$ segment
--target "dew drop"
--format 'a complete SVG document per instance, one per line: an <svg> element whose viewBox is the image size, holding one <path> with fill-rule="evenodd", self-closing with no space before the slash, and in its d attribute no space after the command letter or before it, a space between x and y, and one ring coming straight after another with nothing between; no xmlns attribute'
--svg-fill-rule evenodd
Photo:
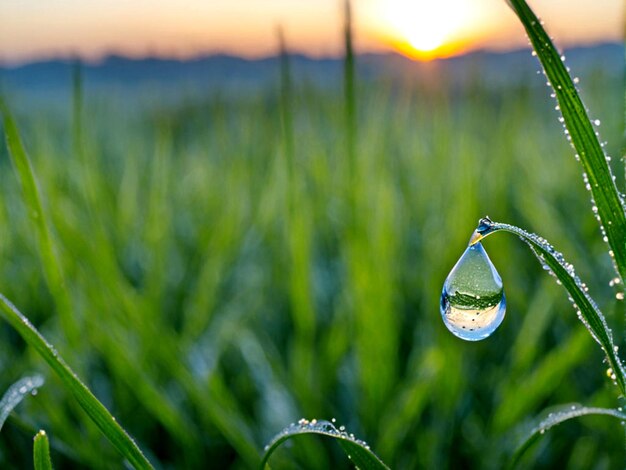
<svg viewBox="0 0 626 470"><path fill-rule="evenodd" d="M505 313L506 303L501 278L488 256L481 243L477 242L467 248L448 276L444 284L441 297L440 310L445 326L456 336L467 341L477 341L489 337L498 327L502 323Z"/></svg>

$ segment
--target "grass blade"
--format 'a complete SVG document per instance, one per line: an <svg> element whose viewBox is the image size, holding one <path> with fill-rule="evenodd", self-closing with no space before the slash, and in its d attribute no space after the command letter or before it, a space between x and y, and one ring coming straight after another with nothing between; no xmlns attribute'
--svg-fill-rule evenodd
<svg viewBox="0 0 626 470"><path fill-rule="evenodd" d="M286 160L286 165L288 176L287 182L289 187L288 196L291 197L292 185L295 161L295 145L293 123L293 112L292 108L293 98L293 85L290 60L283 29L280 26L277 31L279 46L280 70L280 113L284 151Z"/></svg>
<svg viewBox="0 0 626 470"><path fill-rule="evenodd" d="M45 383L44 382L43 376L37 375L30 377L24 377L9 387L9 388L0 401L0 430L1 430L6 420L15 407L30 393L34 392Z"/></svg>
<svg viewBox="0 0 626 470"><path fill-rule="evenodd" d="M522 23L556 96L567 132L584 168L590 191L597 209L597 213L603 232L606 236L614 258L618 272L622 279L626 281L626 217L623 204L605 154L588 114L562 58L544 29L541 22L524 0L507 0Z"/></svg>
<svg viewBox="0 0 626 470"><path fill-rule="evenodd" d="M544 266L550 270L566 289L578 313L580 319L603 349L607 357L608 363L614 374L614 379L619 388L622 395L626 395L626 372L623 365L618 356L611 332L602 313L587 292L587 288L577 276L572 265L566 262L562 254L557 251L544 239L515 226L491 221L487 218L482 218L471 240L472 244L493 233L502 230L515 234L528 244Z"/></svg>
<svg viewBox="0 0 626 470"><path fill-rule="evenodd" d="M33 450L34 470L52 470L52 465L50 457L50 448L48 438L44 430L40 430L34 438Z"/></svg>
<svg viewBox="0 0 626 470"><path fill-rule="evenodd" d="M25 204L36 229L39 250L46 281L54 298L63 329L70 344L75 345L80 337L80 333L73 316L72 306L55 249L48 221L43 209L43 205L33 169L30 160L22 143L16 123L7 106L0 96L0 114L3 119L5 134L11 160L16 171L21 185Z"/></svg>
<svg viewBox="0 0 626 470"><path fill-rule="evenodd" d="M339 444L355 466L362 470L377 470L389 468L373 453L365 442L357 439L343 431L338 430L332 423L324 420L319 421L315 420L301 420L297 423L293 423L278 434L274 438L265 448L265 451L261 465L261 469L265 469L271 455L281 444L287 440L300 435L311 434L323 435L337 439Z"/></svg>
<svg viewBox="0 0 626 470"><path fill-rule="evenodd" d="M80 59L77 59L73 65L72 70L72 113L71 117L72 121L72 138L73 152L75 156L80 156L83 150L83 117L82 113L83 105L83 78L82 65Z"/></svg>
<svg viewBox="0 0 626 470"><path fill-rule="evenodd" d="M87 414L122 455L137 469L149 469L153 468L138 446L102 404L81 381L55 350L30 322L13 304L0 293L0 316L6 320L17 331L27 344L35 349L51 367L62 381L67 389L74 397Z"/></svg>
<svg viewBox="0 0 626 470"><path fill-rule="evenodd" d="M81 458L81 456L77 454L76 449L70 447L64 442L62 442L57 439L51 439L50 446L55 452L74 462L78 465L86 466L87 465L85 460ZM23 433L33 435L38 432L38 428L32 423L23 419L22 417L14 414L9 416L7 421L11 423L11 425L18 429Z"/></svg>
<svg viewBox="0 0 626 470"><path fill-rule="evenodd" d="M523 454L536 442L542 437L547 430L568 420L588 415L605 415L614 417L622 421L626 420L626 414L614 409L599 408L591 407L584 407L576 405L564 405L552 411L548 416L540 420L529 432L518 446L508 465L509 468L515 468L518 464Z"/></svg>
<svg viewBox="0 0 626 470"><path fill-rule="evenodd" d="M354 191L355 183L357 179L356 173L357 169L356 154L356 136L357 132L356 115L355 64L353 42L352 8L350 0L345 0L344 11L344 45L345 49L344 68L344 89L345 111L346 137L346 150L348 161L350 191ZM354 199L354 195L350 194L351 198Z"/></svg>

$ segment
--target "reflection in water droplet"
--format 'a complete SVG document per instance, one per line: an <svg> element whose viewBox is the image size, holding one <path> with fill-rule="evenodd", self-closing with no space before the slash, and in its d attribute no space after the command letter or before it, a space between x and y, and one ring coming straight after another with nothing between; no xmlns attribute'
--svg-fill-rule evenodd
<svg viewBox="0 0 626 470"><path fill-rule="evenodd" d="M496 330L503 320L505 314L506 304L501 278L489 258L481 243L477 242L468 248L451 271L444 284L441 299L440 308L444 323L453 334L462 339L470 341L477 341L487 338Z"/></svg>

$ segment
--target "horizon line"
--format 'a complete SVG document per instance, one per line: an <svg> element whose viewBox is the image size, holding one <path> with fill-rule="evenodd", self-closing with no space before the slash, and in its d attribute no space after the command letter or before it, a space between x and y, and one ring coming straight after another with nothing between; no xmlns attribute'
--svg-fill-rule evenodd
<svg viewBox="0 0 626 470"><path fill-rule="evenodd" d="M220 57L237 59L249 62L261 62L267 60L275 59L280 56L280 52L269 54L248 54L222 50L206 51L189 54L178 54L165 52L147 52L143 54L135 54L122 51L111 50L93 57L86 57L68 52L44 54L22 59L7 59L0 57L0 68L9 69L14 69L47 62L79 63L89 66L98 66L102 65L112 58L130 61L155 60L178 62L182 63L205 59ZM376 56L397 56L416 63L424 63L448 60L475 54L487 53L494 54L506 54L529 50L531 46L514 45L507 47L494 47L484 46L473 49L468 49L446 57L434 57L430 59L424 59L409 56L395 49L366 50L354 53L357 57ZM561 47L562 50L581 49L608 46L625 47L624 42L612 40L600 40L579 43L571 42ZM314 61L333 60L339 60L343 59L343 54L313 53L300 50L287 51L289 56L303 58Z"/></svg>

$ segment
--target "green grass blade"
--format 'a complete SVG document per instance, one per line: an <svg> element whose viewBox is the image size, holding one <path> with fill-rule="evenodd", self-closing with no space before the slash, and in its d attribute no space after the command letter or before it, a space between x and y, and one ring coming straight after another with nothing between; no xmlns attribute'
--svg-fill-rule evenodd
<svg viewBox="0 0 626 470"><path fill-rule="evenodd" d="M626 420L626 414L614 409L599 408L591 407L584 407L576 405L564 405L557 409L553 409L547 417L539 420L537 423L523 439L517 448L508 464L508 468L515 468L523 455L528 449L544 435L547 430L568 420L588 415L604 415L614 417L622 421Z"/></svg>
<svg viewBox="0 0 626 470"><path fill-rule="evenodd" d="M348 160L350 191L353 191L354 185L356 181L356 136L357 132L356 119L355 63L353 41L352 8L350 0L345 0L344 13L344 45L345 49L344 68L344 89L345 111L346 137L346 151Z"/></svg>
<svg viewBox="0 0 626 470"><path fill-rule="evenodd" d="M50 446L55 452L70 460L74 461L78 465L86 466L86 462L77 454L76 449L70 447L64 442L62 442L57 439L51 439ZM23 433L33 435L38 432L38 427L31 422L25 420L20 416L13 414L9 416L7 421L13 426L18 429Z"/></svg>
<svg viewBox="0 0 626 470"><path fill-rule="evenodd" d="M567 132L583 166L591 193L596 206L600 224L606 234L619 274L624 281L626 278L626 217L621 199L605 154L589 116L563 60L543 27L541 22L524 0L508 0L508 2L521 21L548 79L554 90Z"/></svg>
<svg viewBox="0 0 626 470"><path fill-rule="evenodd" d="M43 209L42 201L32 165L21 140L16 123L7 106L0 96L0 114L3 119L6 140L11 160L16 171L21 185L25 204L36 229L39 251L46 281L55 300L63 329L70 344L76 344L81 335L73 317L72 306L69 295L66 289L60 265L55 249L48 221Z"/></svg>
<svg viewBox="0 0 626 470"><path fill-rule="evenodd" d="M614 379L619 388L622 395L626 395L626 371L618 356L611 332L607 324L604 316L588 293L585 284L576 276L573 265L566 262L562 254L557 251L544 239L515 226L491 221L486 217L479 222L480 223L470 243L475 243L492 233L502 230L515 234L528 244L544 266L551 271L567 291L578 312L578 316L604 351L610 367L614 373Z"/></svg>
<svg viewBox="0 0 626 470"><path fill-rule="evenodd" d="M280 113L282 128L282 133L288 178L287 180L289 188L288 195L291 199L292 186L295 161L295 145L293 123L293 112L292 108L293 98L293 85L290 60L283 29L280 26L277 31L279 46L280 68Z"/></svg>
<svg viewBox="0 0 626 470"><path fill-rule="evenodd" d="M50 448L48 438L44 430L40 430L34 438L33 450L34 470L52 470L52 465L50 455Z"/></svg>
<svg viewBox="0 0 626 470"><path fill-rule="evenodd" d="M5 393L0 401L0 430L1 430L6 420L15 407L29 394L36 391L40 387L43 385L44 381L43 377L39 375L37 375L30 377L24 377L12 385Z"/></svg>
<svg viewBox="0 0 626 470"><path fill-rule="evenodd" d="M72 76L72 113L71 117L72 121L72 139L73 151L75 156L80 156L83 149L83 117L82 113L83 105L83 78L82 65L80 59L77 59L73 65Z"/></svg>
<svg viewBox="0 0 626 470"><path fill-rule="evenodd" d="M87 414L122 455L137 469L149 469L153 468L138 446L102 404L80 380L72 370L59 355L55 349L38 331L30 322L13 304L0 293L0 316L6 320L17 331L27 344L35 349L51 367L62 381L67 389L74 397Z"/></svg>
<svg viewBox="0 0 626 470"><path fill-rule="evenodd" d="M338 430L332 423L324 420L319 421L315 420L310 421L306 420L301 420L300 422L292 424L276 435L272 441L266 446L261 465L261 469L265 469L270 457L275 450L285 441L294 437L307 434L315 434L327 436L337 439L339 444L355 466L362 470L377 470L389 468L372 452L367 444L342 430Z"/></svg>

